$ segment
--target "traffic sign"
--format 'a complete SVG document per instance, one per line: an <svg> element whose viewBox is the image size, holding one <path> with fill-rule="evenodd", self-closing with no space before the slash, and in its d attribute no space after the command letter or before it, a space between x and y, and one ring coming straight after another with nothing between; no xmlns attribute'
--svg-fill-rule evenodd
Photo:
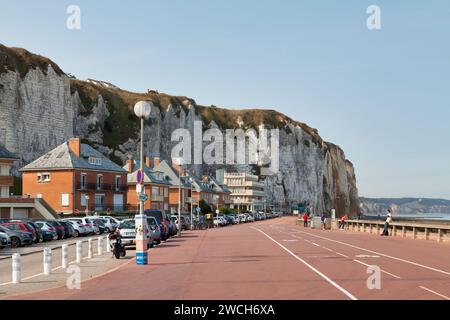
<svg viewBox="0 0 450 320"><path fill-rule="evenodd" d="M138 194L142 193L143 189L142 185L141 184L137 184L136 187L136 191Z"/></svg>
<svg viewBox="0 0 450 320"><path fill-rule="evenodd" d="M139 201L144 202L145 202L149 199L148 198L147 194L140 194L139 197Z"/></svg>
<svg viewBox="0 0 450 320"><path fill-rule="evenodd" d="M142 171L139 169L137 172L137 182L138 184L142 184L142 177L143 179Z"/></svg>

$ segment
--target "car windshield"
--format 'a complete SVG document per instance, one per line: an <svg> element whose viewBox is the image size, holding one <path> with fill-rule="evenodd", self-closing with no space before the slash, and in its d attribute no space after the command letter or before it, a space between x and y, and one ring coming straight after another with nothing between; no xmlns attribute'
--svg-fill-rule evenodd
<svg viewBox="0 0 450 320"><path fill-rule="evenodd" d="M5 226L0 226L0 231L6 233L8 233L10 230L4 227Z"/></svg>
<svg viewBox="0 0 450 320"><path fill-rule="evenodd" d="M89 224L93 222L89 219L87 217L85 220L85 223Z"/></svg>
<svg viewBox="0 0 450 320"><path fill-rule="evenodd" d="M157 224L156 219L154 218L147 218L147 222L148 224L153 226Z"/></svg>
<svg viewBox="0 0 450 320"><path fill-rule="evenodd" d="M126 220L122 222L120 226L120 229L134 229L135 227L135 221L133 220Z"/></svg>

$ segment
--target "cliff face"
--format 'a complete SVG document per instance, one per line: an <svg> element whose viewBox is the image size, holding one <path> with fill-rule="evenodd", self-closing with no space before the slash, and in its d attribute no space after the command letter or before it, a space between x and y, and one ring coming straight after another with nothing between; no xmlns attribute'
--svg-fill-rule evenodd
<svg viewBox="0 0 450 320"><path fill-rule="evenodd" d="M21 49L6 48L0 45L0 144L21 157L19 167L31 161L75 134L118 163L122 163L130 153L135 156L138 140L138 122L133 112L134 103L140 100L151 100L155 106L145 128L145 153L169 158L174 144L169 140L174 129L187 128L193 136L194 121L203 121L203 128L217 127L223 130L237 128L258 128L261 124L266 128L280 128L280 171L275 175L266 177L265 182L270 202L286 203L309 202L317 213L328 212L334 207L339 215L346 213L356 214L359 204L353 165L345 157L344 153L338 146L323 141L315 130L276 111L251 109L245 110L229 110L221 108L200 106L193 99L168 95L152 91L147 94L139 94L70 79L51 61L43 57L33 55ZM197 173L214 171L217 166L195 166ZM258 167L242 165L238 169L258 173Z"/></svg>

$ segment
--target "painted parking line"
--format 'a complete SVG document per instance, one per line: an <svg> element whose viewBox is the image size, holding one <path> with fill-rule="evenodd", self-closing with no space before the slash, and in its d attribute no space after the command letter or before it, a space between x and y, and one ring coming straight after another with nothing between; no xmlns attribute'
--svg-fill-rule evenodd
<svg viewBox="0 0 450 320"><path fill-rule="evenodd" d="M301 231L299 232L322 239L337 243L357 249L388 258L399 261L419 267L440 273L447 275L450 275L450 272L439 269L408 260L385 254L368 249L357 246L341 241L336 240L329 238L324 237Z"/></svg>
<svg viewBox="0 0 450 320"><path fill-rule="evenodd" d="M439 296L444 299L449 300L450 300L450 298L444 295L430 289L422 286L419 286L420 288L436 295Z"/></svg>
<svg viewBox="0 0 450 320"><path fill-rule="evenodd" d="M279 246L296 259L302 263L329 283L330 284L336 288L352 300L357 300L357 298L345 289L332 280L324 274L314 267L301 258L277 241L263 231L257 228L253 227L251 227L258 231L264 235L273 242L277 244Z"/></svg>
<svg viewBox="0 0 450 320"><path fill-rule="evenodd" d="M381 272L382 272L391 276L397 279L402 279L399 276L395 275L384 270L380 268ZM353 261L354 261L365 266L370 267L373 265L367 264L365 263L356 259L353 259Z"/></svg>

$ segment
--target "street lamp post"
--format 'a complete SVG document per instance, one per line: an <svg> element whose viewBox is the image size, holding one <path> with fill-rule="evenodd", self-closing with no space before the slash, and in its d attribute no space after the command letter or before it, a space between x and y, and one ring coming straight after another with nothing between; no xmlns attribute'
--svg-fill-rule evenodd
<svg viewBox="0 0 450 320"><path fill-rule="evenodd" d="M183 167L182 166L182 161L180 157L179 162L180 167L179 170L179 193L178 210L178 221L179 225L178 232L178 237L181 237L181 201L181 172Z"/></svg>
<svg viewBox="0 0 450 320"><path fill-rule="evenodd" d="M240 222L240 197L237 197L238 203L238 225Z"/></svg>
<svg viewBox="0 0 450 320"><path fill-rule="evenodd" d="M145 192L144 187L145 183L143 170L144 156L144 121L149 117L151 112L152 106L151 102L139 101L134 105L134 111L137 117L140 118L140 158L141 188L139 191L139 199L140 205L139 216L135 216L136 238L136 263L142 265L148 264L147 245L147 241L145 233L145 225L144 214L145 202L144 198Z"/></svg>

